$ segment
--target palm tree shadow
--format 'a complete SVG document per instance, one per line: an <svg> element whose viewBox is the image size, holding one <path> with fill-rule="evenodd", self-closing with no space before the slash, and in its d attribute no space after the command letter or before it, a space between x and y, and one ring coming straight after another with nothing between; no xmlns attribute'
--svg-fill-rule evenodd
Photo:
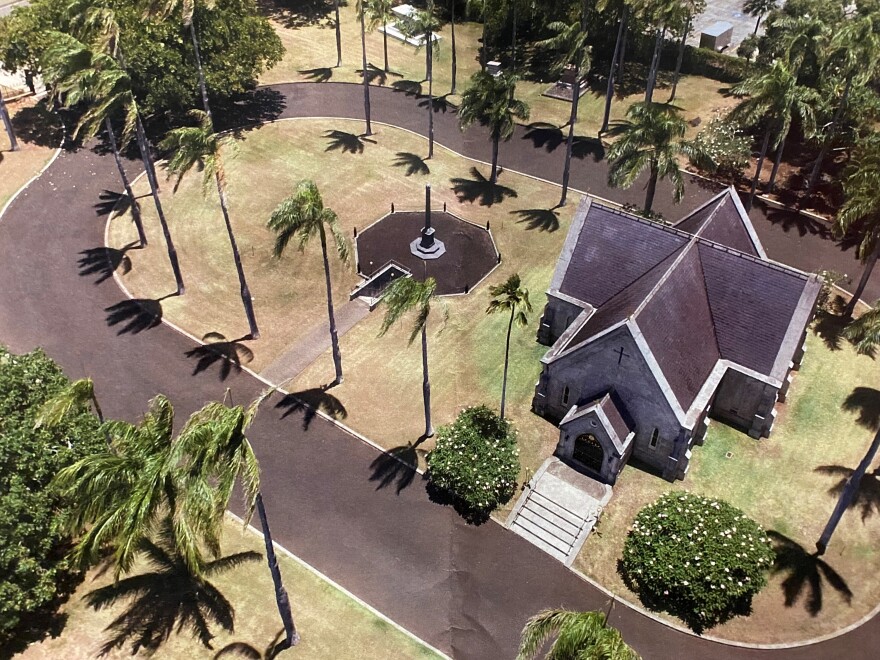
<svg viewBox="0 0 880 660"><path fill-rule="evenodd" d="M377 141L368 138L343 131L337 130L329 130L324 133L325 137L329 139L329 143L325 150L326 152L340 150L344 153L361 154L364 150L366 141L375 144Z"/></svg>
<svg viewBox="0 0 880 660"><path fill-rule="evenodd" d="M482 175L476 167L472 167L470 171L473 179L457 178L451 179L453 190L460 202L471 202L479 201L480 206L490 206L494 204L503 202L506 198L517 198L517 192L511 188L497 183L493 183Z"/></svg>
<svg viewBox="0 0 880 660"><path fill-rule="evenodd" d="M282 651L286 648L285 630L282 628L274 637L265 648L261 651L254 646L245 642L235 642L228 644L221 649L214 655L213 660L220 660L227 657L234 658L243 658L246 660L272 660Z"/></svg>
<svg viewBox="0 0 880 660"><path fill-rule="evenodd" d="M106 189L99 194L99 202L93 205L97 216L102 217L110 215L115 209L117 217L123 215L129 211L133 205L140 209L140 205L137 199L131 200L126 193L113 191Z"/></svg>
<svg viewBox="0 0 880 660"><path fill-rule="evenodd" d="M527 230L533 230L544 231L552 233L558 230L560 225L558 214L552 209L519 209L510 213L521 217L517 221L518 224L525 224Z"/></svg>
<svg viewBox="0 0 880 660"><path fill-rule="evenodd" d="M242 363L248 363L252 361L254 356L253 352L242 342L250 338L248 335L232 340L228 340L221 333L212 332L205 335L202 339L207 343L185 352L186 357L197 360L192 375L196 375L207 370L214 364L219 362L219 379L224 382L234 369L236 373L240 373L242 369Z"/></svg>
<svg viewBox="0 0 880 660"><path fill-rule="evenodd" d="M876 468L873 472L864 474L849 504L849 509L861 508L861 518L864 523L871 515L880 514L880 468ZM855 470L845 466L835 465L818 466L814 471L825 475L839 477L839 481L827 491L829 495L839 498L847 487L849 479Z"/></svg>
<svg viewBox="0 0 880 660"><path fill-rule="evenodd" d="M418 102L418 106L421 108L427 108L430 102L434 113L446 113L450 111L453 106L448 100L446 95L441 96L435 96L430 101L426 98Z"/></svg>
<svg viewBox="0 0 880 660"><path fill-rule="evenodd" d="M785 598L785 607L791 607L800 600L805 588L810 589L804 605L811 616L817 616L823 606L823 581L827 583L844 598L847 603L851 602L853 594L843 577L820 557L817 552L809 552L797 542L778 532L771 530L766 533L774 544L775 559L773 573L788 573L782 584L782 588Z"/></svg>
<svg viewBox="0 0 880 660"><path fill-rule="evenodd" d="M840 407L846 412L858 412L857 423L867 429L875 432L880 426L880 392L876 389L868 387L856 387L847 397Z"/></svg>
<svg viewBox="0 0 880 660"><path fill-rule="evenodd" d="M87 593L85 602L96 611L127 601L127 608L104 629L110 636L101 646L100 655L104 656L129 644L133 656L143 649L149 654L154 652L173 635L187 629L207 648L211 648L212 633L209 626L213 623L230 632L234 631L234 608L221 592L208 580L193 577L182 558L174 552L170 541L161 540L156 543L145 539L141 544L141 549L155 570L126 578ZM243 563L261 560L261 553L250 551L226 556L208 563L205 567L206 575L213 576L234 568Z"/></svg>
<svg viewBox="0 0 880 660"><path fill-rule="evenodd" d="M327 392L328 387L320 387L289 394L285 396L274 406L285 411L280 417L283 419L294 413L302 413L302 429L306 432L319 411L336 420L342 420L347 418L347 410L339 399Z"/></svg>
<svg viewBox="0 0 880 660"><path fill-rule="evenodd" d="M367 71L366 75L368 84L377 84L380 86L385 86L388 78L388 73L372 64L368 62L367 67ZM356 73L362 80L364 75L363 69L357 69Z"/></svg>
<svg viewBox="0 0 880 660"><path fill-rule="evenodd" d="M543 122L535 122L527 126L523 139L531 140L535 148L543 148L547 152L552 152L562 144L565 139L562 130L555 125Z"/></svg>
<svg viewBox="0 0 880 660"><path fill-rule="evenodd" d="M311 69L303 70L298 71L309 80L313 82L321 83L329 81L332 77L333 73L333 69L329 67L319 67Z"/></svg>
<svg viewBox="0 0 880 660"><path fill-rule="evenodd" d="M403 93L408 96L422 96L422 86L419 82L411 80L400 80L392 83L391 87L397 92Z"/></svg>
<svg viewBox="0 0 880 660"><path fill-rule="evenodd" d="M396 159L393 164L396 167L406 167L405 175L408 177L414 174L426 175L430 174L430 169L425 159L416 154L409 152L396 152Z"/></svg>
<svg viewBox="0 0 880 660"><path fill-rule="evenodd" d="M173 294L169 294L158 299L127 299L108 307L103 310L107 313L106 322L109 327L121 325L117 332L117 336L127 333L136 334L155 327L161 323L162 313L161 301Z"/></svg>
<svg viewBox="0 0 880 660"><path fill-rule="evenodd" d="M128 250L138 247L138 243L134 242L124 246L121 250L108 247L100 247L88 249L81 251L77 262L80 276L86 277L96 275L95 285L100 284L112 277L114 273L118 271L123 275L129 273L132 267L130 258L126 254Z"/></svg>
<svg viewBox="0 0 880 660"><path fill-rule="evenodd" d="M836 351L841 349L843 338L842 333L850 321L843 316L844 301L842 297L838 295L831 301L830 309L817 309L813 326L813 331L815 335L821 338L829 350Z"/></svg>
<svg viewBox="0 0 880 660"><path fill-rule="evenodd" d="M398 494L412 483L418 473L419 457L425 455L426 451L418 447L427 437L423 435L414 443L410 442L405 445L398 446L381 454L371 462L370 468L373 472L369 480L378 482L375 490L380 490L390 486L396 482L396 493Z"/></svg>

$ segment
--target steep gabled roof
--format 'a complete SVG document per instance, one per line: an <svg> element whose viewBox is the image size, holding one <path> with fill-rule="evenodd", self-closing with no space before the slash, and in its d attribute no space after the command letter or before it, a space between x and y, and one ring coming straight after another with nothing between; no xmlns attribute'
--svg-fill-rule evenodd
<svg viewBox="0 0 880 660"><path fill-rule="evenodd" d="M727 188L676 224L675 228L739 251L743 253L766 259L767 257L747 213L740 202L738 195L733 188Z"/></svg>

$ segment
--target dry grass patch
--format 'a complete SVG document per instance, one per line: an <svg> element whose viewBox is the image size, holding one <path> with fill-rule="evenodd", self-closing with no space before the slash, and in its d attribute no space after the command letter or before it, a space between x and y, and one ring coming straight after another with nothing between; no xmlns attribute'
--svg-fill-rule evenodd
<svg viewBox="0 0 880 660"><path fill-rule="evenodd" d="M297 657L333 660L351 655L355 649L358 658L381 660L389 658L434 658L438 656L365 608L323 579L286 555L279 555L279 562L291 600L295 621L302 638L299 645L280 654L278 658ZM277 612L272 581L264 559L244 564L211 581L233 605L235 613L235 633L228 633L215 625L210 626L216 636L212 641L213 650L207 649L185 631L172 636L156 653L156 658L209 658L231 644L247 645L262 653L283 637L283 629ZM84 660L98 657L101 647L108 638L105 627L126 608L123 603L101 611L92 610L84 599L89 592L112 582L112 571L102 574L94 569L62 608L68 619L60 636L33 645L17 657L27 660L55 659ZM226 520L222 545L226 554L249 551L264 552L263 541L231 520ZM112 660L132 657L127 645L104 656ZM255 657L231 652L227 657Z"/></svg>
<svg viewBox="0 0 880 660"><path fill-rule="evenodd" d="M672 485L629 466L625 469L614 489L614 497L602 517L597 534L590 536L575 564L583 572L635 603L638 598L626 589L616 571L627 532L638 510L672 488L727 500L768 529L783 534L805 550L799 563L772 576L767 587L755 598L751 617L739 617L706 632L710 635L747 642L774 643L808 639L838 630L860 619L880 602L880 556L876 542L880 529L880 501L875 501L873 512L863 518L861 506L847 511L831 542L823 561L840 575L845 585L833 585L828 573L821 574L818 603L810 604L812 592L808 572L798 592L790 582L791 606L786 605L786 580L791 580L795 569L809 569L816 542L836 502L830 491L846 473L820 469L826 466L856 467L871 442L872 432L857 421L864 410L869 418L880 413L880 375L873 360L857 354L848 346L832 352L814 333L810 333L804 366L795 378L788 403L782 405L772 437L758 442L719 423L711 426L704 446L695 448L686 480ZM868 473L862 489L868 503L877 499L876 476ZM858 387L877 396L852 396ZM862 404L842 412L845 401Z"/></svg>
<svg viewBox="0 0 880 660"><path fill-rule="evenodd" d="M360 32L355 5L340 7L343 58L341 67L336 68L336 45L332 3L327 3L325 12L305 17L268 3L266 9L286 50L281 62L260 77L261 84L301 81L361 82L360 71L362 67ZM679 83L675 104L682 108L687 119L702 118L703 126L716 110L730 107L735 101L725 95L727 84L698 76L683 76ZM380 71L372 83L388 86L399 84L421 85L426 93L424 51L389 37L388 44L390 74L383 76ZM542 96L551 83L522 80L517 85L517 96L531 106L531 122L566 126L570 116L569 102ZM459 94L467 85L469 77L479 70L479 41L482 26L475 22L456 22L457 90ZM434 60L434 94L440 97L451 92L451 32L448 23L439 33L441 37L439 51ZM604 90L598 92L588 91L580 100L578 115L580 124L578 134L597 135L604 111ZM367 33L367 60L381 71L384 65L382 32ZM614 98L611 119L621 119L631 103L644 100L644 89L622 98ZM656 92L657 101L665 100L669 94L668 84L661 83ZM459 96L449 96L450 103L458 103ZM691 127L688 132L695 134L700 129Z"/></svg>

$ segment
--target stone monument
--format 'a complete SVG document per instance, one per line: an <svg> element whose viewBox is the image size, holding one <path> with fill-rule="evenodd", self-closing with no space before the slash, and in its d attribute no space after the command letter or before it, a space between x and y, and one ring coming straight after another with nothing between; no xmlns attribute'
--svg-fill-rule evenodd
<svg viewBox="0 0 880 660"><path fill-rule="evenodd" d="M431 186L427 183L426 188L425 225L421 231L421 235L410 243L410 250L413 255L425 260L432 260L440 257L447 251L444 243L435 237L435 231L431 224Z"/></svg>

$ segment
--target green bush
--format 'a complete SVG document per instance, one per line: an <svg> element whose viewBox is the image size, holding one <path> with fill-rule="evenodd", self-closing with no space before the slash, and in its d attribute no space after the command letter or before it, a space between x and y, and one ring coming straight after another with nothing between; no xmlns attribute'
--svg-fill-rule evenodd
<svg viewBox="0 0 880 660"><path fill-rule="evenodd" d="M77 576L64 558L69 541L60 528L59 519L63 513L63 505L49 484L60 469L101 447L104 441L96 418L84 409L70 415L55 427L33 430L35 417L41 404L69 383L59 367L40 350L16 357L0 346L0 576L0 656L4 656L13 637L18 644L39 637L45 628L52 625L52 612Z"/></svg>
<svg viewBox="0 0 880 660"><path fill-rule="evenodd" d="M436 448L427 455L427 475L430 485L451 495L455 504L465 511L487 514L510 499L515 491L516 481L520 469L515 430L510 422L502 419L485 405L463 409L453 424L441 427L438 432Z"/></svg>
<svg viewBox="0 0 880 660"><path fill-rule="evenodd" d="M638 514L626 539L622 564L623 577L640 595L649 608L666 610L678 616L698 631L716 624L735 614L749 612L752 597L766 585L766 573L773 563L774 555L765 531L741 511L725 502L684 492L667 493Z"/></svg>

